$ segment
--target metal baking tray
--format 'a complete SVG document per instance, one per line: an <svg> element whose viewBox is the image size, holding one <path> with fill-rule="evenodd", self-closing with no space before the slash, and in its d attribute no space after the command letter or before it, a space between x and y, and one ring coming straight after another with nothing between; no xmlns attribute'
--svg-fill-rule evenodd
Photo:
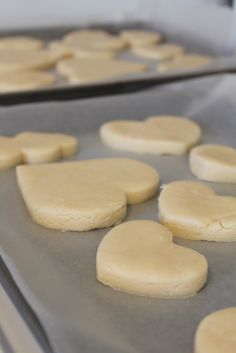
<svg viewBox="0 0 236 353"><path fill-rule="evenodd" d="M235 56L216 57L212 63L204 67L188 70L163 73L158 73L156 70L157 61L149 60L144 58L140 58L128 51L119 53L118 58L133 61L146 63L149 69L147 72L127 75L103 81L80 85L73 85L68 82L54 70L50 71L55 75L56 83L51 87L37 89L33 90L3 93L0 93L0 105L6 105L42 101L72 99L106 95L110 94L128 92L142 89L153 84L157 84L184 79L205 76L236 71L236 60ZM44 40L46 44L53 40L57 40L63 37L67 33L76 29L71 27L64 28L60 28L31 29L7 32L0 32L1 36L8 35L27 35L36 37ZM103 24L86 27L87 28L93 28L104 29L113 34L117 34L120 30L127 29L137 29L156 30L162 32L162 28L158 29L152 24L135 22L130 24ZM178 41L178 43L184 45L187 51L203 54L211 55L211 51L201 47L201 43L197 43L189 38L186 43L186 39L182 41ZM172 38L164 36L165 41L172 41ZM77 29L86 28L77 26Z"/></svg>
<svg viewBox="0 0 236 353"><path fill-rule="evenodd" d="M176 238L176 242L197 250L207 257L209 265L209 277L205 288L192 298L175 300L149 298L130 295L116 291L97 282L95 272L95 258L98 245L109 229L103 229L83 233L54 231L41 227L31 220L18 190L14 170L0 172L0 233L1 255L12 279L40 324L54 353L171 353L192 353L194 334L198 324L203 317L214 310L236 305L236 243L195 242ZM83 100L31 104L0 108L0 134L12 135L25 130L72 133L80 138L80 153L72 159L76 160L122 156L143 160L159 170L162 184L181 179L196 180L188 168L188 156L151 156L113 150L103 145L99 138L98 129L103 122L115 119L143 119L148 116L158 114L173 114L191 117L200 124L203 130L203 141L230 144L235 147L236 125L236 104L233 92L236 92L236 75L221 75L158 86L142 92ZM137 219L148 219L157 220L157 196L143 204L128 207L126 220ZM236 196L236 184L225 184L211 183L212 187L220 194ZM36 329L36 325L29 325L32 330Z"/></svg>

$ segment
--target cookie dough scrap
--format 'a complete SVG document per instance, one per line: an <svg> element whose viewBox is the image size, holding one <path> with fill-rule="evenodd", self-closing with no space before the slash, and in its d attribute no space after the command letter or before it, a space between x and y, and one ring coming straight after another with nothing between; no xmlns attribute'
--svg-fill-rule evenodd
<svg viewBox="0 0 236 353"><path fill-rule="evenodd" d="M127 120L116 120L103 124L100 129L100 135L103 142L107 145L115 149L131 151L132 152L156 154L169 154L178 155L186 153L192 146L199 142L201 135L201 129L196 123L186 118L174 116L154 116L143 121Z"/></svg>
<svg viewBox="0 0 236 353"><path fill-rule="evenodd" d="M141 73L147 70L147 65L141 63L124 61L120 60L106 59L98 59L100 60L92 59L72 59L64 60L60 61L57 65L57 69L60 74L67 77L68 81L72 83L80 83L80 84L100 81L109 80L115 77L118 77L134 73Z"/></svg>
<svg viewBox="0 0 236 353"><path fill-rule="evenodd" d="M122 38L123 38L128 42L130 46L134 47L138 47L154 45L158 43L162 40L162 37L160 33L151 31L139 30L122 30L120 34Z"/></svg>
<svg viewBox="0 0 236 353"><path fill-rule="evenodd" d="M236 353L236 338L235 334L236 320L236 307L230 307L225 309L214 312L204 318L200 324L197 330L195 338L195 348L194 353Z"/></svg>
<svg viewBox="0 0 236 353"><path fill-rule="evenodd" d="M164 62L157 65L157 71L160 72L176 71L180 70L197 69L197 68L205 66L211 63L212 63L213 59L207 56L200 55L194 54L184 54L186 55L181 55L176 57L172 60L169 60Z"/></svg>
<svg viewBox="0 0 236 353"><path fill-rule="evenodd" d="M12 49L0 49L0 72L12 71L23 70L28 70L41 69L53 67L60 57L57 52L46 50L38 50Z"/></svg>
<svg viewBox="0 0 236 353"><path fill-rule="evenodd" d="M155 169L144 163L135 160L114 158L115 159L101 159L33 166L17 166L17 176L18 184L24 200L33 220L37 223L47 228L56 229L66 231L84 231L111 226L120 223L126 215L127 204L134 204L144 202L150 198L156 193L159 183L159 176Z"/></svg>
<svg viewBox="0 0 236 353"><path fill-rule="evenodd" d="M26 36L9 36L5 37L0 37L0 50L4 49L5 50L14 49L33 50L37 50L42 48L44 44L44 42L43 41L39 39Z"/></svg>
<svg viewBox="0 0 236 353"><path fill-rule="evenodd" d="M215 241L222 242L236 241L236 197L222 196L217 195L212 188L201 182L187 181L177 181L163 186L159 199L159 214L160 222L171 230L175 236L177 236L188 239L197 240Z"/></svg>
<svg viewBox="0 0 236 353"><path fill-rule="evenodd" d="M208 268L206 257L191 249L178 245L174 243L172 233L165 227L156 222L144 220L140 221L130 221L117 226L108 232L101 242L98 248L96 261L97 279L102 283L115 289L132 294L154 297L169 298L186 298L194 295L206 284Z"/></svg>
<svg viewBox="0 0 236 353"><path fill-rule="evenodd" d="M190 168L193 174L199 178L203 180L211 181L215 182L232 183L236 183L236 149L228 146L223 145L211 144L204 144L199 146L192 149L190 153Z"/></svg>
<svg viewBox="0 0 236 353"><path fill-rule="evenodd" d="M51 86L55 81L55 79L53 75L49 73L40 71L17 71L15 72L9 71L5 72L0 72L0 92L5 92L22 91L40 88Z"/></svg>
<svg viewBox="0 0 236 353"><path fill-rule="evenodd" d="M183 54L185 49L181 46L176 44L172 44L166 43L167 44L155 45L157 46L138 47L134 47L132 50L133 53L140 57L141 57L153 60L162 60L171 59Z"/></svg>
<svg viewBox="0 0 236 353"><path fill-rule="evenodd" d="M74 137L69 135L52 133L23 132L11 138L9 137L0 137L0 170L11 168L21 163L37 163L52 162L76 153L78 149L78 140Z"/></svg>

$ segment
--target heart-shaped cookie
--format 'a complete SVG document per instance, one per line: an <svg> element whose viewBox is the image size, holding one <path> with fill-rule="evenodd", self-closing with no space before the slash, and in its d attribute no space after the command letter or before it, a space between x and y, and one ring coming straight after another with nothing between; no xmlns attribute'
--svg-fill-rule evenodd
<svg viewBox="0 0 236 353"><path fill-rule="evenodd" d="M123 38L128 42L131 47L144 47L157 44L161 41L162 37L160 33L152 31L140 30L122 30L120 34L122 38Z"/></svg>
<svg viewBox="0 0 236 353"><path fill-rule="evenodd" d="M163 44L154 46L134 47L132 51L132 52L138 56L154 60L166 60L171 59L183 54L184 53L184 49L182 46L174 44L168 43Z"/></svg>
<svg viewBox="0 0 236 353"><path fill-rule="evenodd" d="M96 267L97 273L97 279L102 283L118 290L132 294L154 297L173 298L179 298L193 296L202 288L207 279L207 273L208 265L205 257L194 250L177 245L173 241L172 233L165 227L156 222L143 220L141 221L132 221L124 223L114 228L104 237L99 246L97 253Z"/></svg>
<svg viewBox="0 0 236 353"><path fill-rule="evenodd" d="M190 153L190 169L198 178L211 181L218 182L232 183L236 183L236 149L228 146L212 144L203 144L192 149Z"/></svg>
<svg viewBox="0 0 236 353"><path fill-rule="evenodd" d="M189 119L175 116L157 116L155 117L151 117L144 121L126 120L119 120L106 123L101 127L100 132L101 138L105 144L116 149L142 153L159 154L170 154L177 155L186 153L189 149L199 141L201 136L201 131L198 125Z"/></svg>
<svg viewBox="0 0 236 353"><path fill-rule="evenodd" d="M35 70L40 69L49 68L53 67L60 57L58 54L49 50L42 49L36 50L16 49L14 48L4 49L0 47L0 72L29 70Z"/></svg>
<svg viewBox="0 0 236 353"><path fill-rule="evenodd" d="M25 132L19 134L12 138L6 137L0 137L0 170L10 168L22 163L38 163L55 161L61 158L74 154L78 148L78 140L74 137L69 135L52 133L45 133Z"/></svg>
<svg viewBox="0 0 236 353"><path fill-rule="evenodd" d="M1 37L0 40L0 50L16 49L25 50L37 50L42 48L44 44L43 41L37 38L30 37L26 36L19 35L17 36L11 36Z"/></svg>
<svg viewBox="0 0 236 353"><path fill-rule="evenodd" d="M147 70L147 65L139 62L134 62L109 58L101 58L98 60L95 58L86 59L74 58L72 59L61 60L57 65L57 69L60 74L67 77L71 83L82 83L109 80L113 77L117 77L129 74L136 73L141 73Z"/></svg>
<svg viewBox="0 0 236 353"><path fill-rule="evenodd" d="M177 71L190 70L205 66L210 64L213 60L213 59L207 56L194 54L182 54L184 55L179 55L175 57L171 60L163 61L164 62L158 64L157 66L157 70L158 72Z"/></svg>
<svg viewBox="0 0 236 353"><path fill-rule="evenodd" d="M190 181L176 181L164 186L159 198L159 215L161 223L165 225L177 236L189 239L197 240L218 241L236 241L236 198L234 197L216 195L212 188L203 183Z"/></svg>
<svg viewBox="0 0 236 353"><path fill-rule="evenodd" d="M195 348L194 353L236 353L236 307L232 307L221 310L212 313L203 319L198 328L196 333L195 340Z"/></svg>
<svg viewBox="0 0 236 353"><path fill-rule="evenodd" d="M156 193L159 182L159 175L153 168L144 163L138 161L127 159L117 159L100 159L76 162L60 163L36 166L17 166L17 179L22 195L32 217L36 222L48 228L64 230L84 231L98 228L107 227L118 223L122 221L126 214L127 204L133 204L145 201L151 197Z"/></svg>
<svg viewBox="0 0 236 353"><path fill-rule="evenodd" d="M0 72L0 92L7 92L24 91L44 87L50 86L54 83L55 79L53 75L47 72L38 71L34 71L26 70L28 71L6 72Z"/></svg>

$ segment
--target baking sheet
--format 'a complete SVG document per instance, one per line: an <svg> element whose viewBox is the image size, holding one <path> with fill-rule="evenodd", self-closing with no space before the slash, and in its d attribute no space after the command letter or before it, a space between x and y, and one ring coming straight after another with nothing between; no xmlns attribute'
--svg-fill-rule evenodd
<svg viewBox="0 0 236 353"><path fill-rule="evenodd" d="M15 104L21 102L27 102L42 101L56 99L61 99L65 96L69 98L79 97L83 95L95 96L95 90L103 91L108 94L112 85L120 85L116 88L121 92L127 91L131 83L138 88L142 88L143 84L154 81L155 83L167 81L171 79L175 80L187 77L192 77L197 75L202 76L217 73L236 71L236 57L233 55L217 56L213 55L215 47L217 43L217 35L212 43L207 46L202 46L199 39L193 38L185 33L182 39L178 37L178 40L169 34L163 38L165 42L176 42L184 46L188 52L210 55L214 58L213 62L205 66L193 69L180 70L164 73L158 73L156 69L158 60L151 60L137 56L128 50L118 53L117 59L146 63L148 67L147 72L129 74L108 79L92 83L74 84L70 83L54 69L49 71L55 76L55 84L50 87L40 88L31 90L0 93L0 104ZM160 28L151 23L133 22L129 23L91 25L87 27L69 27L65 28L31 29L7 32L1 32L1 36L8 35L29 35L44 40L47 46L49 42L60 39L67 33L73 30L83 28L93 28L104 29L113 34L117 34L124 29L142 29L165 32L165 25ZM122 83L127 85L120 86Z"/></svg>
<svg viewBox="0 0 236 353"><path fill-rule="evenodd" d="M44 329L55 353L76 353L80 352L95 353L189 353L193 351L193 343L194 333L199 322L204 316L213 311L228 306L236 306L236 243L213 243L189 241L176 238L176 242L195 249L207 257L209 264L209 278L206 286L196 297L180 300L169 300L134 296L118 292L97 282L95 274L95 258L98 245L109 229L104 229L85 233L73 232L64 233L46 229L32 222L24 205L17 187L14 170L0 172L0 233L1 255L13 278ZM161 176L161 182L165 183L181 179L196 179L190 173L187 162L187 156L149 156L111 150L102 144L96 131L103 122L114 119L139 119L156 114L178 114L188 116L197 121L203 127L203 141L230 144L235 147L236 125L236 106L234 94L236 90L236 75L225 75L160 86L138 93L69 102L57 102L23 105L16 107L0 108L0 133L10 135L26 130L70 133L79 136L81 149L79 155L73 159L125 156L142 160L157 168ZM157 204L155 197L147 203L129 207L126 220L137 219L157 219ZM212 183L213 188L221 194L236 196L236 185Z"/></svg>

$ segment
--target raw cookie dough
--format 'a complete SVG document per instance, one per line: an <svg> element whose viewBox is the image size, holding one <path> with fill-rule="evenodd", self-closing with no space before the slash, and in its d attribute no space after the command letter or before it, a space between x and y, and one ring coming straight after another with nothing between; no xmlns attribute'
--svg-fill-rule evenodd
<svg viewBox="0 0 236 353"><path fill-rule="evenodd" d="M104 284L118 290L132 294L154 297L171 298L183 298L195 295L203 286L207 279L207 275L208 265L205 257L194 250L173 243L173 237L171 232L165 227L156 222L150 221L143 220L124 223L110 230L100 243L97 253L96 267L97 271L97 279Z"/></svg>
<svg viewBox="0 0 236 353"><path fill-rule="evenodd" d="M196 144L200 140L201 134L201 130L197 124L189 119L175 116L157 116L155 117L151 117L144 121L117 120L106 123L100 128L100 135L103 142L109 146L116 149L142 153L159 154L172 154L177 155L186 153L190 147Z"/></svg>
<svg viewBox="0 0 236 353"><path fill-rule="evenodd" d="M236 307L231 307L225 309L214 312L203 319L198 328L196 333L195 340L195 348L194 353L236 353L236 336L235 332L236 328Z"/></svg>
<svg viewBox="0 0 236 353"><path fill-rule="evenodd" d="M5 72L0 72L0 92L4 92L21 91L34 89L44 87L50 86L54 83L55 79L54 79L53 75L45 72L37 71L18 71L14 72L9 71Z"/></svg>
<svg viewBox="0 0 236 353"><path fill-rule="evenodd" d="M183 54L184 50L182 46L174 44L170 44L166 43L168 44L163 44L154 46L140 47L133 47L132 52L138 56L149 59L156 60L162 60L171 59L178 56Z"/></svg>
<svg viewBox="0 0 236 353"><path fill-rule="evenodd" d="M52 51L42 50L32 50L10 49L6 50L4 49L0 49L0 72L20 70L29 70L52 67L58 60L58 54Z"/></svg>
<svg viewBox="0 0 236 353"><path fill-rule="evenodd" d="M42 48L43 46L43 41L39 39L25 36L10 36L8 37L0 37L0 50L4 49L5 50L14 49L33 50L37 50Z"/></svg>
<svg viewBox="0 0 236 353"><path fill-rule="evenodd" d="M160 34L158 32L154 32L142 30L124 30L119 34L133 47L147 46L156 44L160 42L162 38Z"/></svg>
<svg viewBox="0 0 236 353"><path fill-rule="evenodd" d="M201 55L193 54L187 54L179 56L176 57L172 60L166 61L157 65L157 71L162 72L181 70L193 69L207 65L211 63L212 59L209 57Z"/></svg>
<svg viewBox="0 0 236 353"><path fill-rule="evenodd" d="M209 144L204 144L199 146L192 149L190 155L190 168L193 173L199 178L205 180L216 182L232 183L236 183L236 149L228 146L223 145Z"/></svg>
<svg viewBox="0 0 236 353"><path fill-rule="evenodd" d="M195 240L218 241L226 242L227 241L236 241L236 197L222 196L217 195L212 188L201 182L187 181L177 181L163 186L159 199L159 214L160 222L169 228L175 236Z"/></svg>
<svg viewBox="0 0 236 353"><path fill-rule="evenodd" d="M155 169L144 163L135 160L114 158L115 159L99 159L74 162L52 164L36 166L17 166L17 176L18 184L27 207L34 221L45 227L55 229L69 231L84 231L111 226L120 223L126 215L127 204L135 204L145 201L151 197L156 193L159 183L159 176Z"/></svg>
<svg viewBox="0 0 236 353"><path fill-rule="evenodd" d="M72 136L63 134L49 133L23 132L11 138L7 137L0 137L0 170L9 168L17 165L21 163L35 163L50 162L74 154L78 148L78 140Z"/></svg>
<svg viewBox="0 0 236 353"><path fill-rule="evenodd" d="M87 83L99 81L108 80L113 78L133 73L140 73L147 70L147 65L140 63L109 59L69 59L60 61L57 65L57 69L60 74L66 76L71 83Z"/></svg>

